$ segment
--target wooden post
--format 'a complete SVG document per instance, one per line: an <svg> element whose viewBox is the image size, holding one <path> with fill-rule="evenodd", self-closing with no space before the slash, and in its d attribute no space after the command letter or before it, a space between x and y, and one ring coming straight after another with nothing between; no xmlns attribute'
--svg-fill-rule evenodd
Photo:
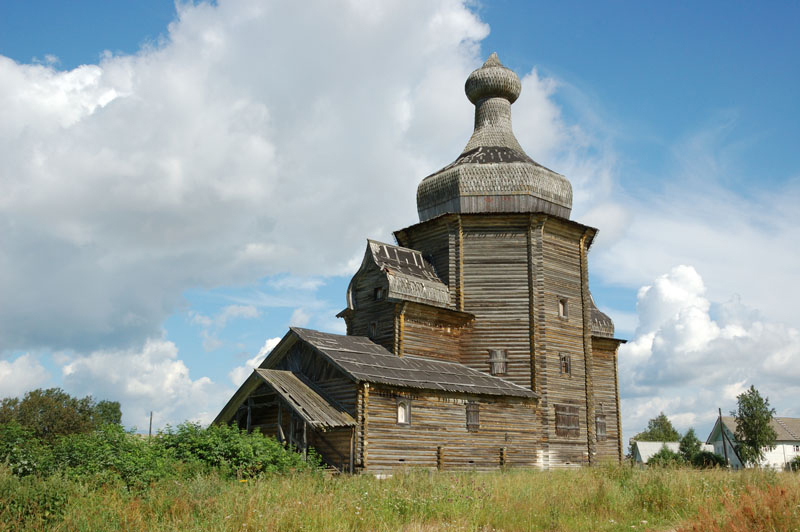
<svg viewBox="0 0 800 532"><path fill-rule="evenodd" d="M252 405L253 403L252 398L248 398L247 411L247 416L246 429L248 433L251 431L252 417Z"/></svg>
<svg viewBox="0 0 800 532"><path fill-rule="evenodd" d="M349 470L350 474L354 474L354 463L355 441L356 427L354 426L351 430L350 444L349 463Z"/></svg>
<svg viewBox="0 0 800 532"><path fill-rule="evenodd" d="M151 438L152 434L152 427L153 415L153 411L150 412L149 430L148 437L148 442Z"/></svg>
<svg viewBox="0 0 800 532"><path fill-rule="evenodd" d="M303 450L302 455L303 453L303 460L307 460L308 441L307 428L307 423L304 419L303 421L302 444Z"/></svg>
<svg viewBox="0 0 800 532"><path fill-rule="evenodd" d="M284 431L282 425L282 403L279 399L278 404L277 431L278 441L286 447L286 439Z"/></svg>
<svg viewBox="0 0 800 532"><path fill-rule="evenodd" d="M727 449L725 442L724 426L721 413L721 408L718 408L719 417L719 421L721 436L724 455L726 463L726 467L730 467L730 464L728 456Z"/></svg>
<svg viewBox="0 0 800 532"><path fill-rule="evenodd" d="M289 441L289 448L291 449L292 445L294 445L295 439L294 429L295 429L294 417L294 413L292 412L290 416L290 420Z"/></svg>

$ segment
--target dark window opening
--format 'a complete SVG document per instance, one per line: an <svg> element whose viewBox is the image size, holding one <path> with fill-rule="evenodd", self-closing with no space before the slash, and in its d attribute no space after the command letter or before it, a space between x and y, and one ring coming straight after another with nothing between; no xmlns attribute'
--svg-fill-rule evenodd
<svg viewBox="0 0 800 532"><path fill-rule="evenodd" d="M555 405L556 419L556 435L560 437L571 438L580 438L579 415L578 407L566 405Z"/></svg>
<svg viewBox="0 0 800 532"><path fill-rule="evenodd" d="M489 350L490 373L493 375L505 375L507 371L507 350Z"/></svg>
<svg viewBox="0 0 800 532"><path fill-rule="evenodd" d="M378 327L378 326L377 322L370 322L368 330L368 334L369 338L373 339L377 337Z"/></svg>
<svg viewBox="0 0 800 532"><path fill-rule="evenodd" d="M562 375L571 376L571 359L570 355L560 355L560 371Z"/></svg>
<svg viewBox="0 0 800 532"><path fill-rule="evenodd" d="M374 300L377 301L383 300L385 296L384 289L381 287L376 287L373 294L374 296Z"/></svg>
<svg viewBox="0 0 800 532"><path fill-rule="evenodd" d="M466 406L466 424L468 431L473 432L478 430L480 426L479 417L479 404L475 402L468 402Z"/></svg>

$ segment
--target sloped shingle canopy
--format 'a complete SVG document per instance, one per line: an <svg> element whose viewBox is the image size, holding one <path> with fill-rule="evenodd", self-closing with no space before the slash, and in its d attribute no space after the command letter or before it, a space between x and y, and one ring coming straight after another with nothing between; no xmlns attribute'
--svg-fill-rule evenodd
<svg viewBox="0 0 800 532"><path fill-rule="evenodd" d="M386 274L389 288L387 298L430 304L442 307L447 306L450 300L449 289L441 280L431 264L423 258L422 253L416 250L388 244L372 240L368 240L367 252L378 268Z"/></svg>
<svg viewBox="0 0 800 532"><path fill-rule="evenodd" d="M314 389L313 385L290 371L262 369L255 369L254 372L288 404L290 408L314 428L324 431L335 428L355 426L355 420L342 408L323 396L319 390Z"/></svg>
<svg viewBox="0 0 800 532"><path fill-rule="evenodd" d="M291 331L325 356L338 367L357 381L420 389L523 398L538 398L537 394L531 390L460 364L414 356L399 357L365 337L339 335L292 327Z"/></svg>

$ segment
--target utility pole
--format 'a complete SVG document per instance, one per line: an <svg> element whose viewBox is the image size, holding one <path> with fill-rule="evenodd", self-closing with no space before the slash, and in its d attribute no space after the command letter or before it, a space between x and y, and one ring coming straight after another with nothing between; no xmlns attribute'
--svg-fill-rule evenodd
<svg viewBox="0 0 800 532"><path fill-rule="evenodd" d="M149 442L152 436L152 429L153 415L153 411L150 412L149 431L148 436L148 440Z"/></svg>
<svg viewBox="0 0 800 532"><path fill-rule="evenodd" d="M719 421L721 436L724 455L726 463L726 467L730 467L727 450L726 443L725 445L726 436L724 432L724 426L721 413L721 408L718 408L719 416Z"/></svg>

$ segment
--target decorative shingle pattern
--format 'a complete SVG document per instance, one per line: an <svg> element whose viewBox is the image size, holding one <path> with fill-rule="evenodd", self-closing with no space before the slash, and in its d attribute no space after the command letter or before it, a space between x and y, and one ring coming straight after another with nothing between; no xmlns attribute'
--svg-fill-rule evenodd
<svg viewBox="0 0 800 532"><path fill-rule="evenodd" d="M379 268L386 273L389 287L388 298L423 303L446 308L450 300L449 289L439 278L431 264L425 259L419 251L370 240L368 244L374 261Z"/></svg>
<svg viewBox="0 0 800 532"><path fill-rule="evenodd" d="M425 221L446 213L527 212L542 212L569 219L572 202L571 184L565 177L537 163L527 156L514 135L511 123L511 105L520 94L521 84L517 75L501 64L493 53L485 64L470 75L465 86L466 95L476 106L474 132L461 155L456 161L424 179L417 189L417 203L420 220Z"/></svg>

